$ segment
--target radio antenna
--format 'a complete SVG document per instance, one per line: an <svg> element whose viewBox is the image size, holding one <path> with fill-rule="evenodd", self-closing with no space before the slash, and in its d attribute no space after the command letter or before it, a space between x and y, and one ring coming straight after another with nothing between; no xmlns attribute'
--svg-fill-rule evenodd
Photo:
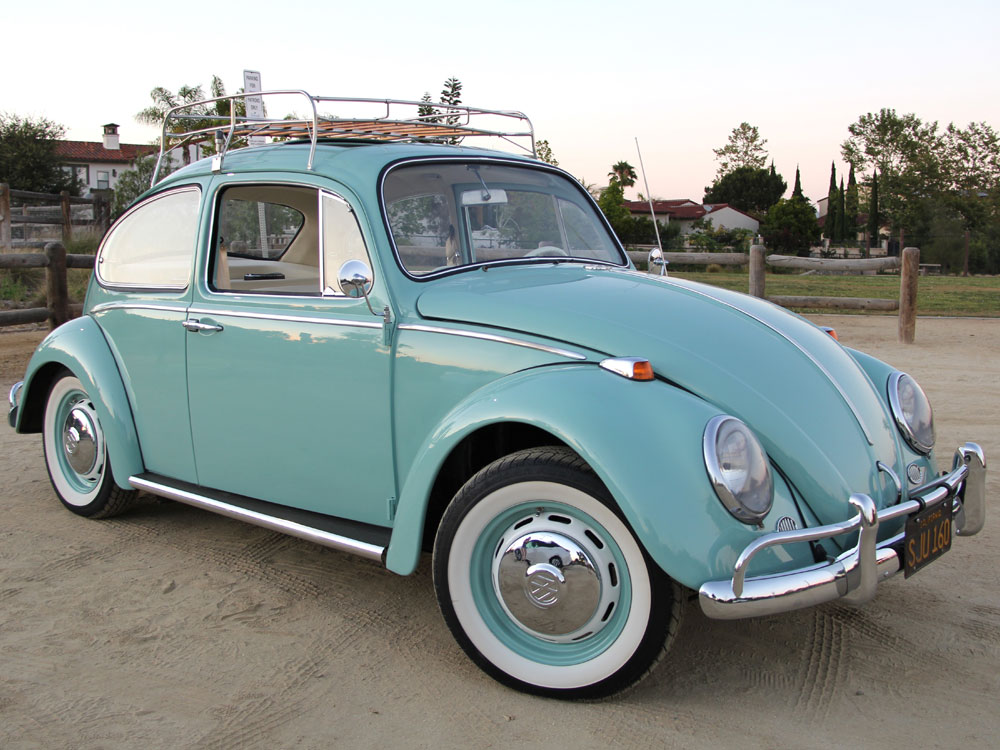
<svg viewBox="0 0 1000 750"><path fill-rule="evenodd" d="M646 175L637 136L635 141L643 179L657 243L657 248L649 253L648 261L648 265L660 265L660 275L664 276L668 275L666 267L668 262L664 255L659 233L652 200L648 185L648 181Z"/></svg>

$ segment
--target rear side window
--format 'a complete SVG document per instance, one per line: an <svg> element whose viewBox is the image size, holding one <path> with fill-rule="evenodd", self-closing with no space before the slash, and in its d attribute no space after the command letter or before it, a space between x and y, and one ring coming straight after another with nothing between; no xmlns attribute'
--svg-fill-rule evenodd
<svg viewBox="0 0 1000 750"><path fill-rule="evenodd" d="M121 286L184 289L188 284L196 242L201 192L196 188L185 188L158 196L140 205L124 216L112 230L102 245L97 262L98 277L105 284Z"/></svg>

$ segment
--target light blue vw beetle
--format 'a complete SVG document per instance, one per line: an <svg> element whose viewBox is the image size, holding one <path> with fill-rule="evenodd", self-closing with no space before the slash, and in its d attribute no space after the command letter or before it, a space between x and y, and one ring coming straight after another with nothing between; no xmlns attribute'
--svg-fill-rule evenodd
<svg viewBox="0 0 1000 750"><path fill-rule="evenodd" d="M649 671L670 645L692 589L710 618L736 618L776 613L833 601L867 602L882 580L902 570L908 576L949 549L953 535L973 535L984 525L985 457L977 444L965 443L945 473L936 472L931 406L914 379L839 343L811 323L759 299L636 271L587 192L567 174L533 159L534 136L523 114L444 106L399 117L397 110L420 102L326 99L299 92L271 92L268 100L293 96L313 114L290 120L251 120L229 114L216 123L194 108L173 110L164 124L164 146L214 138L216 153L158 181L109 231L99 250L83 316L57 329L41 344L11 396L10 423L20 432L42 432L46 464L56 493L69 510L92 519L120 513L141 490L364 556L401 575L414 572L422 550L432 549L435 586L444 617L464 651L488 674L518 689L559 697L600 697L628 687ZM523 156L455 145L474 136L530 143ZM318 110L380 107L376 116L321 117ZM226 112L234 97L201 104Z"/></svg>

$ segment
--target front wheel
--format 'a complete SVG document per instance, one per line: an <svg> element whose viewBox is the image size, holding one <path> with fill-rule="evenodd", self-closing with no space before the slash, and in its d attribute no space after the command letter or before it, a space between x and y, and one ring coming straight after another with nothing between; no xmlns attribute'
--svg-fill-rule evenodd
<svg viewBox="0 0 1000 750"><path fill-rule="evenodd" d="M504 684L532 693L565 698L600 698L624 689L648 673L669 646L678 628L683 600L676 585L648 558L616 509L610 495L586 463L568 449L555 447L525 450L497 460L476 474L458 493L445 512L435 542L433 567L436 592L445 619L462 648L483 670Z"/></svg>
<svg viewBox="0 0 1000 750"><path fill-rule="evenodd" d="M113 478L104 435L93 401L77 378L67 374L56 380L51 387L46 404L43 425L43 445L46 465L52 485L64 506L76 514L92 518L102 518L116 515L131 505L137 494L134 490L124 490L116 485Z"/></svg>

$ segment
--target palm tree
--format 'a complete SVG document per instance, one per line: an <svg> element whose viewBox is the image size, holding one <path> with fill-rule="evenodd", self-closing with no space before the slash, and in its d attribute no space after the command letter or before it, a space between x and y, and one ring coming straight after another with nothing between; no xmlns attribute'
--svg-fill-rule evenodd
<svg viewBox="0 0 1000 750"><path fill-rule="evenodd" d="M138 122L156 125L161 125L168 111L176 106L193 104L206 98L201 86L181 86L175 94L163 87L155 87L150 94L153 104L139 112L135 117ZM170 128L171 132L181 132L200 129L220 124L220 118L230 116L230 101L223 101L208 105L203 105L190 109L186 114L204 116L205 120L193 120L175 121ZM212 98L227 96L222 79L213 75L210 88ZM245 101L236 99L236 116L245 116ZM214 153L214 145L209 141L202 143L202 152L206 154ZM191 160L189 149L185 147L182 151L184 165L190 164ZM242 88L235 93L242 93Z"/></svg>
<svg viewBox="0 0 1000 750"><path fill-rule="evenodd" d="M609 177L618 181L623 188L634 186L636 181L637 177L634 167L625 161L620 161L612 166L612 171L608 173Z"/></svg>

